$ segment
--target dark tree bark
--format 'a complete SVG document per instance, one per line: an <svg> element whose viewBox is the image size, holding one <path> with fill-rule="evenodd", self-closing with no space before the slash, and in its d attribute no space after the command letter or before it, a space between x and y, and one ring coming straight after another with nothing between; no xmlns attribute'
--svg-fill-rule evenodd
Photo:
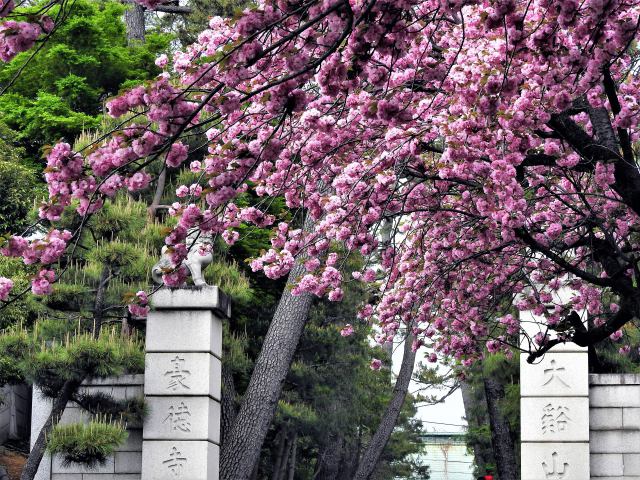
<svg viewBox="0 0 640 480"><path fill-rule="evenodd" d="M166 183L167 173L167 168L163 167L157 178L156 183L156 187L152 201L148 208L148 212L150 220L155 220L157 213L158 209L161 207L160 203L162 199Z"/></svg>
<svg viewBox="0 0 640 480"><path fill-rule="evenodd" d="M325 446L321 452L317 464L316 472L314 476L315 480L336 480L339 473L339 469L344 445L344 441L342 437L336 437L332 436L327 438Z"/></svg>
<svg viewBox="0 0 640 480"><path fill-rule="evenodd" d="M193 12L192 8L185 6L173 5L169 4L167 5L160 5L155 8L155 11L159 12L175 14L187 15Z"/></svg>
<svg viewBox="0 0 640 480"><path fill-rule="evenodd" d="M285 436L285 445L283 453L280 459L280 463L277 469L275 469L275 474L272 480L284 480L287 470L288 462L292 448L293 442L293 437L290 437L288 433Z"/></svg>
<svg viewBox="0 0 640 480"><path fill-rule="evenodd" d="M364 453L354 477L355 480L366 480L370 479L375 470L377 464L383 451L389 440L394 429L407 393L409 385L413 372L415 361L416 352L412 351L413 336L409 335L405 340L403 358L400 370L393 391L393 395L390 401L378 427Z"/></svg>
<svg viewBox="0 0 640 480"><path fill-rule="evenodd" d="M499 402L504 396L504 388L502 384L491 378L485 377L484 382L484 386L488 410L491 433L491 437L495 460L498 473L500 480L516 480L519 478L516 465L515 450L509 423L500 410L499 406Z"/></svg>
<svg viewBox="0 0 640 480"><path fill-rule="evenodd" d="M21 475L20 480L33 480L46 450L46 438L62 416L67 404L81 384L81 381L75 380L67 380L64 384L59 394L54 400L51 412L41 430L28 457L27 461Z"/></svg>
<svg viewBox="0 0 640 480"><path fill-rule="evenodd" d="M137 43L145 43L145 11L143 6L129 0L124 0L124 2L127 6L124 15L126 30L127 41L129 45Z"/></svg>
<svg viewBox="0 0 640 480"><path fill-rule="evenodd" d="M292 448L290 457L289 462L289 466L288 471L287 480L294 480L297 458L297 433L294 433L292 440L291 439L292 444Z"/></svg>
<svg viewBox="0 0 640 480"><path fill-rule="evenodd" d="M276 410L282 387L307 320L312 298L311 294L292 295L290 289L285 288L269 328L234 424L226 438L221 453L221 480L245 480L249 478L254 467L259 458L261 448L268 429ZM297 264L290 273L288 279L291 284L305 272L303 264Z"/></svg>
<svg viewBox="0 0 640 480"><path fill-rule="evenodd" d="M235 388L233 377L231 370L223 360L222 367L222 388L221 411L221 444L224 444L225 438L228 433L231 429L237 415L236 398L237 394Z"/></svg>
<svg viewBox="0 0 640 480"><path fill-rule="evenodd" d="M97 338L99 336L104 316L106 290L112 277L111 272L111 266L105 263L102 267L101 275L99 281L94 302L94 310L92 330L93 336Z"/></svg>
<svg viewBox="0 0 640 480"><path fill-rule="evenodd" d="M478 408L480 403L484 403L484 394L482 400L480 402L474 395L473 387L466 381L460 381L460 388L462 396L466 419L469 426L477 428L484 424L486 419L485 415L479 415ZM475 462L480 471L486 471L486 466L490 461L485 450L479 442L474 442L472 446Z"/></svg>
<svg viewBox="0 0 640 480"><path fill-rule="evenodd" d="M277 480L282 466L285 449L286 443L287 441L285 429L281 429L277 434L278 440L278 446L275 461L273 464L272 475L272 480Z"/></svg>

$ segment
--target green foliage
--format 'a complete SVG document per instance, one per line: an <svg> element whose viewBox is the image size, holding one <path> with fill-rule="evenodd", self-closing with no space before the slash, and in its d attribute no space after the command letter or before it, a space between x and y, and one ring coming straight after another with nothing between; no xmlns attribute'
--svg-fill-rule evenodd
<svg viewBox="0 0 640 480"><path fill-rule="evenodd" d="M95 393L80 393L73 399L85 410L98 417L117 418L129 426L134 425L141 426L143 419L148 415L148 409L143 398L137 398L118 400L102 392Z"/></svg>
<svg viewBox="0 0 640 480"><path fill-rule="evenodd" d="M3 306L0 310L0 329L4 329L14 325L22 324L31 325L44 310L43 305L39 302L30 294L26 294L14 300L12 303ZM30 283L30 276L32 272L32 268L24 265L20 259L5 257L0 255L0 276L11 278L14 282L14 292L21 292L29 289Z"/></svg>
<svg viewBox="0 0 640 480"><path fill-rule="evenodd" d="M31 330L18 326L6 330L0 334L0 363L13 365L8 373L3 371L0 375L6 374L12 379L8 383L26 380L38 386L48 397L55 397L66 380L81 382L86 378L97 377L101 378L125 373L142 373L144 369L144 349L141 342L131 337L123 337L113 329L96 336L90 333L71 331L71 324L67 323L67 332L62 329L40 328L38 324Z"/></svg>
<svg viewBox="0 0 640 480"><path fill-rule="evenodd" d="M104 464L108 456L113 454L116 448L127 440L128 434L122 422L108 422L103 419L97 419L88 423L60 424L56 425L47 439L47 449L50 454L57 454L61 456L65 464L74 463L81 463L91 467L97 464Z"/></svg>
<svg viewBox="0 0 640 480"><path fill-rule="evenodd" d="M0 335L0 384L17 384L24 381L23 366L23 358L26 351L30 344L30 338L26 331L22 329L18 329L10 335Z"/></svg>
<svg viewBox="0 0 640 480"><path fill-rule="evenodd" d="M496 471L491 440L491 433L484 386L484 378L490 378L502 384L505 394L503 398L499 400L498 407L501 413L509 423L510 431L516 450L516 461L519 461L520 403L519 355L517 353L511 359L502 354L491 354L486 356L482 362L478 362L467 371L466 381L469 397L465 402L466 414L468 425L466 440L468 448L476 454L475 461L478 475L483 475L491 471Z"/></svg>
<svg viewBox="0 0 640 480"><path fill-rule="evenodd" d="M152 78L160 71L154 64L156 55L168 48L170 36L149 31L146 43L128 47L122 17L124 6L118 2L77 0L70 10L70 14L36 56L22 69L32 52L24 52L7 64L0 66L0 85L10 85L8 92L0 97L0 112L5 122L18 131L18 139L34 152L45 143L51 143L63 137L70 141L84 129L98 127L105 97L114 95L125 86ZM19 72L19 81L12 81Z"/></svg>
<svg viewBox="0 0 640 480"><path fill-rule="evenodd" d="M176 15L163 17L161 23L164 28L169 29L176 32L178 38L183 45L188 45L194 42L200 32L208 27L209 19L214 16L230 17L245 8L256 3L250 0L189 0L189 6L193 12L185 16Z"/></svg>
<svg viewBox="0 0 640 480"><path fill-rule="evenodd" d="M326 458L335 458L341 469L339 479L352 477L362 445L366 445L377 428L383 413L392 395L393 383L387 371L372 371L369 365L373 357L382 358L387 365L390 360L386 351L369 344L370 326L359 323L356 317L357 308L367 295L356 283L346 285L343 302L315 301L284 387L273 424L263 450L261 469L265 476L273 475L272 467L277 463L280 439L295 437L299 445L296 478L311 480ZM396 428L381 458L376 479L407 478L428 478L425 467L416 463L414 456L422 450L421 424L413 419L416 410L413 397L409 394ZM341 337L340 330L347 323L354 325L355 333L348 337ZM331 455L337 444L340 449Z"/></svg>
<svg viewBox="0 0 640 480"><path fill-rule="evenodd" d="M241 271L235 262L228 263L224 261L214 261L204 272L205 279L209 284L218 286L236 302L249 303L253 298L253 291L249 280L245 274Z"/></svg>
<svg viewBox="0 0 640 480"><path fill-rule="evenodd" d="M34 97L25 97L15 94L6 94L0 97L0 113L4 121L18 132L17 137L24 145L33 149L46 143L51 143L61 138L72 138L77 133L86 128L95 128L98 124L98 119L85 113L74 111L71 106L60 97L54 94L40 91L36 93Z"/></svg>
<svg viewBox="0 0 640 480"><path fill-rule="evenodd" d="M618 341L606 340L593 347L590 358L590 370L594 373L640 373L640 332L636 326L632 324L627 324L623 329L623 338ZM620 348L624 345L628 345L631 347L629 353L625 355L620 353Z"/></svg>
<svg viewBox="0 0 640 480"><path fill-rule="evenodd" d="M104 208L87 222L73 261L68 262L59 282L55 285L53 294L41 300L50 308L85 319L88 325L92 322L96 291L106 278L102 287L104 296L105 308L109 309L111 319L127 319L126 299L137 291L147 289L150 282L151 268L157 260L159 251L164 242L163 226L155 223L148 223L146 204L126 196L119 196L114 200L105 204ZM73 231L75 219L73 215L65 213L61 222L62 227Z"/></svg>
<svg viewBox="0 0 640 480"><path fill-rule="evenodd" d="M23 149L14 145L17 132L11 130L0 122L0 199L0 235L8 232L17 233L26 226L27 215L36 199L44 195L44 191L38 184L36 170L25 159L26 153Z"/></svg>

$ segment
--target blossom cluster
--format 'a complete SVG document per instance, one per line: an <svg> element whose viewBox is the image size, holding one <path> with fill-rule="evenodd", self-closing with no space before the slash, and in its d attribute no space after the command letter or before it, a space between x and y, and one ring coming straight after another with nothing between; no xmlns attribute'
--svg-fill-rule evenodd
<svg viewBox="0 0 640 480"><path fill-rule="evenodd" d="M8 20L0 24L0 61L7 62L11 60L18 54L32 48L40 36L53 30L54 24L52 18L42 14L38 22ZM5 17L9 15L15 6L13 0L0 3L0 17Z"/></svg>
<svg viewBox="0 0 640 480"><path fill-rule="evenodd" d="M293 294L307 292L339 302L345 281L360 280L376 291L377 302L363 306L359 318L379 325L376 341L385 344L406 328L417 338L413 347L432 346L431 362L440 354L467 365L484 352L508 351L521 329L516 311L532 311L546 328L558 327L571 312L579 311L598 328L619 314L617 303L605 300L633 283L632 253L640 249L631 234L640 226L626 190L620 187L623 149L607 144L598 149L588 146L614 137L631 142L638 140L638 88L625 78L634 73L631 43L637 34L638 2L604 2L385 0L318 0L299 10L292 1L264 1L235 20L212 19L193 45L157 63L167 70L151 85L134 88L107 103L110 115L132 120L83 159L62 143L50 151L47 178L51 198L41 214L52 222L77 198L79 215L89 214L120 189L141 190L152 180L144 166L157 158L170 168L182 166L191 154L181 136L200 121L208 142L205 156L189 166L202 177L200 183L178 186L170 212L178 222L165 241L175 269L164 275L165 284L180 285L184 280L189 231L196 227L234 243L241 223L265 227L277 223L261 204L247 206L236 200L251 188L260 197L282 197L289 209L304 211L305 222L281 222L274 226L270 248L250 264L270 278L286 277L298 262L304 262L305 273L294 281ZM366 261L363 269L345 274L346 258L356 252ZM545 346L549 338L542 333L535 344ZM619 256L611 263L603 253Z"/></svg>
<svg viewBox="0 0 640 480"><path fill-rule="evenodd" d="M128 304L128 311L135 317L142 318L146 318L150 310L148 297L145 291L138 291L135 296L132 302Z"/></svg>

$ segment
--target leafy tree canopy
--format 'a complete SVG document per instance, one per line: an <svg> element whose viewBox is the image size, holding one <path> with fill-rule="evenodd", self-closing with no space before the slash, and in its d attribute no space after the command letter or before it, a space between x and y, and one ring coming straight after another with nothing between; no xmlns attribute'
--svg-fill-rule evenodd
<svg viewBox="0 0 640 480"><path fill-rule="evenodd" d="M167 34L150 32L145 43L128 46L122 16L125 8L120 2L78 0L68 12L68 17L43 45L37 55L33 56L33 52L25 52L18 55L10 62L0 66L0 88L7 90L0 98L0 113L7 124L18 131L17 138L31 149L65 138L71 141L82 131L99 126L99 116L106 98L116 94L123 87L152 78L160 71L154 63L157 54L168 47L170 38ZM37 10L41 5L31 6L27 11ZM59 11L54 8L49 14L54 15Z"/></svg>

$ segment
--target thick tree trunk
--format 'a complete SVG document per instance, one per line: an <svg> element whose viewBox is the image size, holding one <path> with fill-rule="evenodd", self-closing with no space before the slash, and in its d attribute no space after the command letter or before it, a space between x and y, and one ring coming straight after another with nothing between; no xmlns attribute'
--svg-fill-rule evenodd
<svg viewBox="0 0 640 480"><path fill-rule="evenodd" d="M515 480L519 478L516 465L515 450L511 434L510 426L507 420L499 409L499 402L504 396L504 388L502 384L490 378L485 377L484 382L484 386L490 423L492 444L498 473L500 480Z"/></svg>
<svg viewBox="0 0 640 480"><path fill-rule="evenodd" d="M294 480L297 458L297 434L293 434L291 455L289 461L289 466L288 471L287 480Z"/></svg>
<svg viewBox="0 0 640 480"><path fill-rule="evenodd" d="M375 470L377 464L383 451L389 440L394 429L407 393L409 385L413 372L415 361L416 352L412 350L413 336L409 335L405 340L403 358L399 374L397 378L392 397L378 427L365 451L354 478L356 480L366 480L370 479Z"/></svg>
<svg viewBox="0 0 640 480"><path fill-rule="evenodd" d="M111 266L105 263L102 267L101 275L99 281L94 302L94 310L92 330L93 335L96 339L99 336L104 316L106 293L107 288L111 279Z"/></svg>
<svg viewBox="0 0 640 480"><path fill-rule="evenodd" d="M236 401L236 393L235 386L231 370L223 360L222 369L222 388L221 411L221 444L224 444L226 436L233 426L237 414Z"/></svg>
<svg viewBox="0 0 640 480"><path fill-rule="evenodd" d="M46 450L46 438L62 416L68 402L79 386L81 382L73 380L66 381L57 397L55 398L50 415L40 431L38 437L33 446L21 475L20 480L33 480Z"/></svg>
<svg viewBox="0 0 640 480"><path fill-rule="evenodd" d="M152 201L148 208L148 212L150 220L155 220L162 198L166 184L167 174L167 167L164 165L161 171L158 176L156 183L156 187Z"/></svg>
<svg viewBox="0 0 640 480"><path fill-rule="evenodd" d="M287 466L293 443L292 438L287 434L285 437L285 446L283 454L281 457L281 461L276 470L273 480L283 480L287 472Z"/></svg>
<svg viewBox="0 0 640 480"><path fill-rule="evenodd" d="M261 448L268 429L276 410L282 387L307 320L312 298L311 294L292 295L290 289L285 288L267 333L233 427L225 439L221 454L221 480L245 480L249 478L254 467L259 458ZM297 264L289 274L289 283L293 282L305 273L304 265Z"/></svg>
<svg viewBox="0 0 640 480"><path fill-rule="evenodd" d="M338 436L339 437L329 437L324 448L321 452L317 464L317 468L314 477L317 480L335 480L338 476L344 441L342 437Z"/></svg>
<svg viewBox="0 0 640 480"><path fill-rule="evenodd" d="M145 15L143 6L129 0L124 1L128 8L125 11L124 18L126 29L127 42L130 45L137 43L145 43Z"/></svg>
<svg viewBox="0 0 640 480"><path fill-rule="evenodd" d="M479 402L474 395L473 388L467 381L461 381L460 386L466 418L469 427L477 428L484 424L484 419L481 419L477 411L479 406ZM476 441L472 445L474 455L475 463L479 470L483 473L486 469L486 465L491 461L486 456L485 450L480 443Z"/></svg>
<svg viewBox="0 0 640 480"><path fill-rule="evenodd" d="M283 461L284 454L286 442L287 440L285 431L282 429L277 433L278 441L278 447L275 460L273 464L272 476L272 480L277 480Z"/></svg>

